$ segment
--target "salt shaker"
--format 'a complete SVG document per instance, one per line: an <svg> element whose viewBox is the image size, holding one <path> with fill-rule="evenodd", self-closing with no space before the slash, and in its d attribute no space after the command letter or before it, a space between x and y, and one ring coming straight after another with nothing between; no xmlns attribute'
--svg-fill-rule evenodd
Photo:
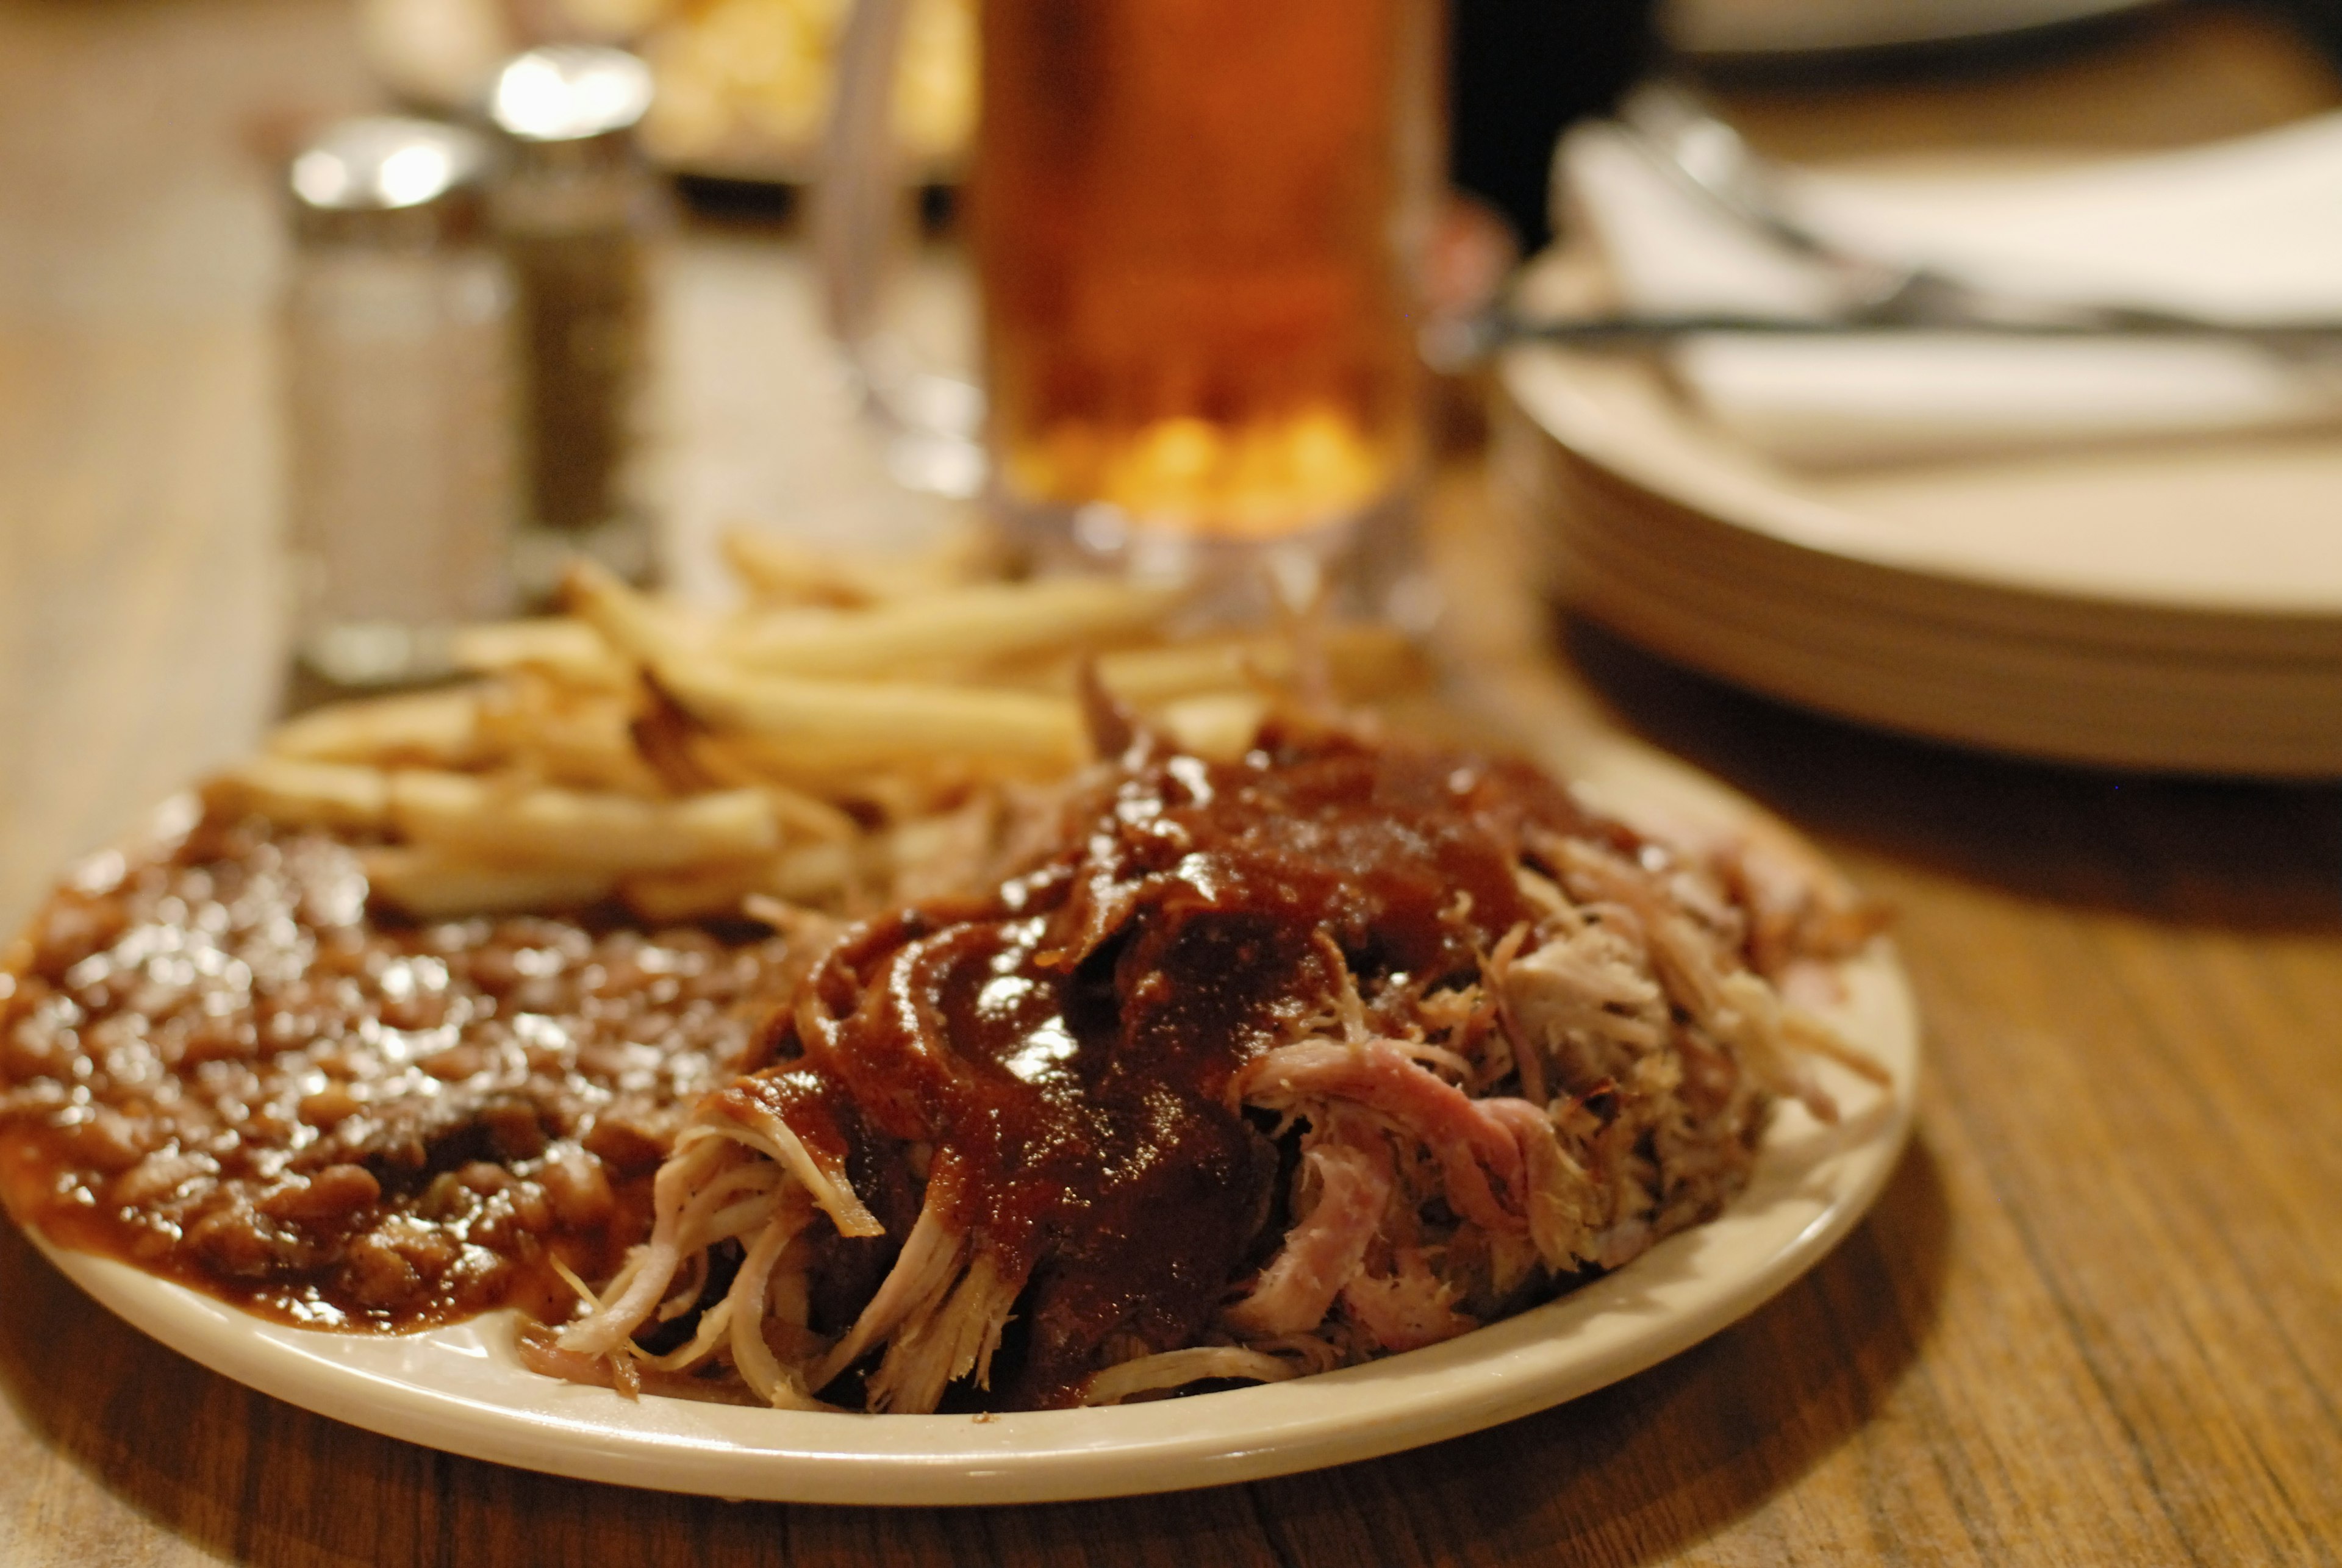
<svg viewBox="0 0 2342 1568"><path fill-rule="evenodd" d="M295 706L328 694L425 683L452 673L448 634L462 622L512 614L515 607L507 561L519 502L511 408L513 292L505 265L486 232L484 183L491 149L481 136L425 120L368 117L337 124L294 159L288 179L295 250L283 311L291 432L290 541L293 557Z"/></svg>
<svg viewBox="0 0 2342 1568"><path fill-rule="evenodd" d="M515 273L524 360L523 447L530 508L515 562L525 596L539 603L550 595L566 556L582 552L637 583L652 574L655 553L646 508L636 488L643 395L649 355L649 238L661 218L658 188L639 155L633 135L651 102L652 77L641 60L619 49L558 44L526 52L504 67L492 92L487 117L510 140L509 155L494 195L495 224Z"/></svg>

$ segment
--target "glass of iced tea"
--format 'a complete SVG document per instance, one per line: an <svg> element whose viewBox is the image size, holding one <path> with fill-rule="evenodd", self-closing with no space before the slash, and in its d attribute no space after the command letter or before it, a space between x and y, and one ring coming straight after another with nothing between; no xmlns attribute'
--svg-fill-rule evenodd
<svg viewBox="0 0 2342 1568"><path fill-rule="evenodd" d="M1288 588L1384 545L1405 514L1421 461L1416 279L1442 156L1440 0L980 0L981 118L966 199L982 311L984 403L978 444L984 490L1043 555L1155 575L1221 573L1266 561ZM896 0L861 0L843 56L831 168L816 222L829 265L833 323L859 358L880 416L913 440L936 439L919 406L949 404L918 391L876 345L874 257L893 197L879 158ZM965 481L978 465L944 463L934 472Z"/></svg>

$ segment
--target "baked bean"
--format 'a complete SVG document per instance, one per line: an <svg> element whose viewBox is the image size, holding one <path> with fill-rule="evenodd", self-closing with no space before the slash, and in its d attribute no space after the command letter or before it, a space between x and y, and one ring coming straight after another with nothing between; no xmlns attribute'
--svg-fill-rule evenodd
<svg viewBox="0 0 2342 1568"><path fill-rule="evenodd" d="M20 1189L51 1194L26 1220L65 1243L108 1253L276 1314L410 1328L502 1305L551 1250L606 1273L641 1236L646 1184L688 1106L747 1064L783 982L777 938L732 947L699 928L650 931L532 916L411 925L366 914L358 858L330 836L208 820L186 839L56 893L0 984L0 1140L44 1174Z"/></svg>

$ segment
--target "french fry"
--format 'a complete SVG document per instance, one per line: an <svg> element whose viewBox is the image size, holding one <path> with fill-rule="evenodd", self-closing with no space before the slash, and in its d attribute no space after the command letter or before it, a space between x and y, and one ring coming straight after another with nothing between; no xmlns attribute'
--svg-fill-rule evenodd
<svg viewBox="0 0 2342 1568"><path fill-rule="evenodd" d="M374 897L419 918L431 919L463 914L582 908L608 897L616 881L606 870L570 865L515 866L474 861L434 847L380 846L360 852Z"/></svg>
<svg viewBox="0 0 2342 1568"><path fill-rule="evenodd" d="M1182 591L1143 587L1103 579L1068 578L1031 584L988 584L943 591L864 611L793 609L746 616L725 629L716 639L716 649L746 670L819 676L898 675L924 669L970 669L1040 652L1126 639L1156 623L1186 595Z"/></svg>
<svg viewBox="0 0 2342 1568"><path fill-rule="evenodd" d="M286 825L323 827L348 831L376 831L388 824L391 814L391 775L376 768L348 764L315 762L262 754L215 776L205 787L205 799L213 810L229 814L257 814Z"/></svg>
<svg viewBox="0 0 2342 1568"><path fill-rule="evenodd" d="M725 532L719 544L726 564L756 596L781 604L815 604L850 608L865 607L904 591L906 574L886 574L769 533L735 527ZM916 573L906 579L916 586Z"/></svg>
<svg viewBox="0 0 2342 1568"><path fill-rule="evenodd" d="M566 616L465 625L452 634L451 654L459 668L488 675L525 667L542 669L573 685L598 689L626 690L634 683L632 665L589 624Z"/></svg>
<svg viewBox="0 0 2342 1568"><path fill-rule="evenodd" d="M564 576L563 595L575 614L625 656L656 672L668 665L688 662L704 655L708 638L703 628L688 622L631 586L599 564L582 558L573 561Z"/></svg>
<svg viewBox="0 0 2342 1568"><path fill-rule="evenodd" d="M468 686L335 703L311 710L279 726L266 740L266 750L275 756L320 763L354 763L385 766L403 764L460 768L483 760L484 741L480 725L481 688Z"/></svg>
<svg viewBox="0 0 2342 1568"><path fill-rule="evenodd" d="M859 828L851 816L835 805L783 784L768 781L756 786L765 795L781 829L791 835L820 842L847 842L858 835Z"/></svg>
<svg viewBox="0 0 2342 1568"><path fill-rule="evenodd" d="M1068 767L1081 760L1086 749L1079 714L1071 699L1019 691L895 682L853 682L736 673L712 660L672 660L655 666L660 684L677 703L711 725L804 747L824 763L871 764L953 756L1008 759Z"/></svg>
<svg viewBox="0 0 2342 1568"><path fill-rule="evenodd" d="M830 842L847 841L858 835L862 828L846 812L811 793L781 781L787 769L761 767L736 740L703 732L690 735L686 746L693 764L722 787L763 789L773 807L776 823L790 835Z"/></svg>
<svg viewBox="0 0 2342 1568"><path fill-rule="evenodd" d="M1292 670L1290 654L1273 647L1266 639L1216 640L1106 654L1096 661L1099 679L1110 694L1126 703L1146 706L1205 694L1246 691L1286 677Z"/></svg>
<svg viewBox="0 0 2342 1568"><path fill-rule="evenodd" d="M1166 704L1155 716L1179 747L1215 761L1232 762L1242 757L1251 747L1270 708L1269 700L1256 693L1205 693Z"/></svg>
<svg viewBox="0 0 2342 1568"><path fill-rule="evenodd" d="M737 527L726 531L720 545L727 564L756 598L776 604L823 604L845 608L865 607L998 576L1005 563L1001 542L992 531L978 525L948 530L930 549L883 558L840 556L763 530Z"/></svg>
<svg viewBox="0 0 2342 1568"><path fill-rule="evenodd" d="M373 851L382 898L419 914L573 905L616 895L646 920L706 919L740 911L744 899L836 912L959 884L999 849L1001 785L1059 775L1089 755L1075 676L1087 658L1112 695L1140 709L1180 746L1211 757L1240 756L1280 693L1305 679L1356 700L1420 684L1423 664L1405 638L1379 626L1313 626L1294 636L1247 635L1148 646L1184 594L1090 578L1006 584L971 535L923 556L846 563L766 535L737 534L724 547L755 597L751 609L722 617L654 599L589 561L573 564L564 586L573 615L475 626L457 634L456 658L483 678L475 686L322 709L279 730L266 754L214 782L215 804L282 820L392 838Z"/></svg>
<svg viewBox="0 0 2342 1568"><path fill-rule="evenodd" d="M792 904L816 904L834 900L857 884L866 875L865 857L860 845L844 843L818 843L794 847L775 858L768 866L763 891Z"/></svg>
<svg viewBox="0 0 2342 1568"><path fill-rule="evenodd" d="M897 824L937 809L960 796L986 773L963 759L924 760L879 767L846 757L812 758L803 747L749 735L724 736L725 746L751 764L759 779L801 795L816 797L839 808L854 808L849 822L857 816ZM996 763L988 776L1024 776L1035 770ZM865 830L857 821L853 836L859 837Z"/></svg>
<svg viewBox="0 0 2342 1568"><path fill-rule="evenodd" d="M635 704L614 691L567 686L536 668L515 670L480 705L479 731L500 759L550 784L652 796L666 794L665 783L638 749L631 729Z"/></svg>
<svg viewBox="0 0 2342 1568"><path fill-rule="evenodd" d="M723 788L762 787L776 782L774 771L761 766L751 757L744 755L735 737L723 736L703 730L689 734L682 745L689 764Z"/></svg>
<svg viewBox="0 0 2342 1568"><path fill-rule="evenodd" d="M949 754L1018 758L1062 765L1079 759L1082 750L1078 715L1070 701L1022 692L900 682L856 682L746 673L711 654L696 630L596 564L575 563L565 586L578 613L645 664L667 694L703 723L805 746L818 766L861 766Z"/></svg>
<svg viewBox="0 0 2342 1568"><path fill-rule="evenodd" d="M674 872L644 874L626 878L618 886L619 895L635 914L647 922L665 924L738 915L747 894L764 889L770 881L768 862L737 861Z"/></svg>
<svg viewBox="0 0 2342 1568"><path fill-rule="evenodd" d="M1277 636L1209 640L1107 653L1096 660L1100 679L1116 697L1145 706L1211 692L1244 691L1291 682L1298 671L1293 642ZM1427 673L1420 652L1396 629L1367 624L1346 624L1328 627L1320 634L1325 655L1337 688L1353 701L1382 696L1419 683Z"/></svg>
<svg viewBox="0 0 2342 1568"><path fill-rule="evenodd" d="M1069 766L1084 754L1079 716L1071 701L1019 691L895 682L856 682L742 672L705 647L706 639L666 609L591 562L579 561L565 576L565 592L579 613L612 642L643 662L670 697L707 724L805 745L823 759L862 765L950 754L1014 758Z"/></svg>
<svg viewBox="0 0 2342 1568"><path fill-rule="evenodd" d="M769 806L757 790L729 791L662 802L547 788L505 791L475 775L412 769L391 776L391 819L410 840L492 864L540 864L590 869L611 874L676 870L708 862L767 854L780 840Z"/></svg>

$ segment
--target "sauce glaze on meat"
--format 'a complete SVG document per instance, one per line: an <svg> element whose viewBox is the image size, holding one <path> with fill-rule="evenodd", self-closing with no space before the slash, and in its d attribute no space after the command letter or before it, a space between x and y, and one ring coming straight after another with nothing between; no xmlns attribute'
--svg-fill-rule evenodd
<svg viewBox="0 0 2342 1568"><path fill-rule="evenodd" d="M1371 1026L1396 1029L1426 994L1476 979L1484 957L1516 924L1533 918L1516 885L1524 829L1618 836L1526 764L1271 733L1246 760L1228 765L1142 748L1066 807L1055 853L985 899L929 904L858 926L813 973L776 1067L726 1092L828 1142L845 1128L864 1168L916 1146L928 1154L924 1203L978 1237L1007 1279L1028 1279L994 1392L1009 1407L1070 1403L1105 1351L1166 1351L1194 1341L1263 1236L1280 1174L1277 1150L1237 1106L1233 1083L1246 1062L1301 1031L1349 976Z"/></svg>
<svg viewBox="0 0 2342 1568"><path fill-rule="evenodd" d="M319 834L278 834L256 823L206 822L145 857L98 856L55 894L0 973L0 1189L13 1215L65 1245L109 1254L252 1309L303 1324L413 1330L512 1303L543 1313L573 1298L549 1267L556 1256L586 1277L603 1277L646 1226L648 1179L689 1105L742 1069L782 981L779 942L727 943L697 928L647 933L535 917L401 926L368 915L366 881L352 849Z"/></svg>

